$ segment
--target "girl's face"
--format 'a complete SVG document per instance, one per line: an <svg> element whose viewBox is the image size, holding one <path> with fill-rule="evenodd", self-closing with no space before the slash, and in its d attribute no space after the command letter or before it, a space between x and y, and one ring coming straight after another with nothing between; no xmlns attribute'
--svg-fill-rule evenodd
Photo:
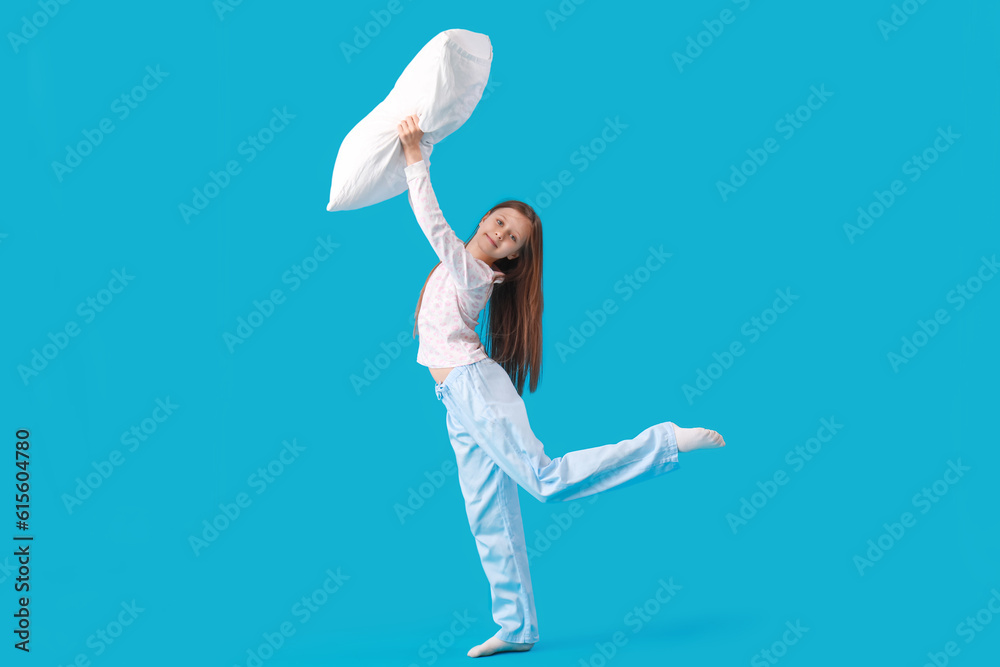
<svg viewBox="0 0 1000 667"><path fill-rule="evenodd" d="M497 209L490 214L480 223L477 235L477 243L479 247L485 254L493 259L507 258L512 259L516 258L527 240L531 230L531 223L525 216L514 209L504 207Z"/></svg>

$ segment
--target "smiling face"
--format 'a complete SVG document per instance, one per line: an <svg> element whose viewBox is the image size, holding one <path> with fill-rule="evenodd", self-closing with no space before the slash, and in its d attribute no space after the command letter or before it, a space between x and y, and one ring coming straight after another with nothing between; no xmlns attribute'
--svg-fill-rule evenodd
<svg viewBox="0 0 1000 667"><path fill-rule="evenodd" d="M531 234L531 223L525 216L514 209L505 207L497 209L485 217L481 222L477 231L475 245L488 259L480 257L489 264L498 259L504 258L515 259Z"/></svg>

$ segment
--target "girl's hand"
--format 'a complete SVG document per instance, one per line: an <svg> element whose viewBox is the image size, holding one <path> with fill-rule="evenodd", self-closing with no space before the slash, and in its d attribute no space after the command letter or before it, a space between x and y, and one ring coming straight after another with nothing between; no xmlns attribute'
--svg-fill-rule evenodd
<svg viewBox="0 0 1000 667"><path fill-rule="evenodd" d="M418 119L416 115L410 115L402 120L397 127L398 134L402 144L404 155L407 159L408 165L419 161L423 159L419 146L420 141L424 133L420 129L418 125Z"/></svg>

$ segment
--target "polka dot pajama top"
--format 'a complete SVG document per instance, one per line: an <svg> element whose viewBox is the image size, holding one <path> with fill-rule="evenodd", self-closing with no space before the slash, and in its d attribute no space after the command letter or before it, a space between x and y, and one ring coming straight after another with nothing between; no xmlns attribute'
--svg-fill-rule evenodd
<svg viewBox="0 0 1000 667"><path fill-rule="evenodd" d="M488 356L475 329L478 324L478 318L492 293L493 285L503 281L504 273L493 270L487 263L472 256L444 218L432 188L426 162L422 160L404 168L408 189L408 197L418 223L442 263L429 276L424 292L414 331L419 337L417 363L432 368L460 366L475 362Z"/></svg>

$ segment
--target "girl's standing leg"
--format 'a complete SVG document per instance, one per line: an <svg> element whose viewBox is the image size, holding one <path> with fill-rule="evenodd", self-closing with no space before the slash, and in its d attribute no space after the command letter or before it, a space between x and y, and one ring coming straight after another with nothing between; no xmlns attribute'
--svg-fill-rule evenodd
<svg viewBox="0 0 1000 667"><path fill-rule="evenodd" d="M538 641L537 621L516 482L500 469L453 416L448 413L447 424L452 446L455 452L460 486L465 502L470 528L474 537L482 565L490 585L493 618L501 628L494 637L510 643L533 643Z"/></svg>

